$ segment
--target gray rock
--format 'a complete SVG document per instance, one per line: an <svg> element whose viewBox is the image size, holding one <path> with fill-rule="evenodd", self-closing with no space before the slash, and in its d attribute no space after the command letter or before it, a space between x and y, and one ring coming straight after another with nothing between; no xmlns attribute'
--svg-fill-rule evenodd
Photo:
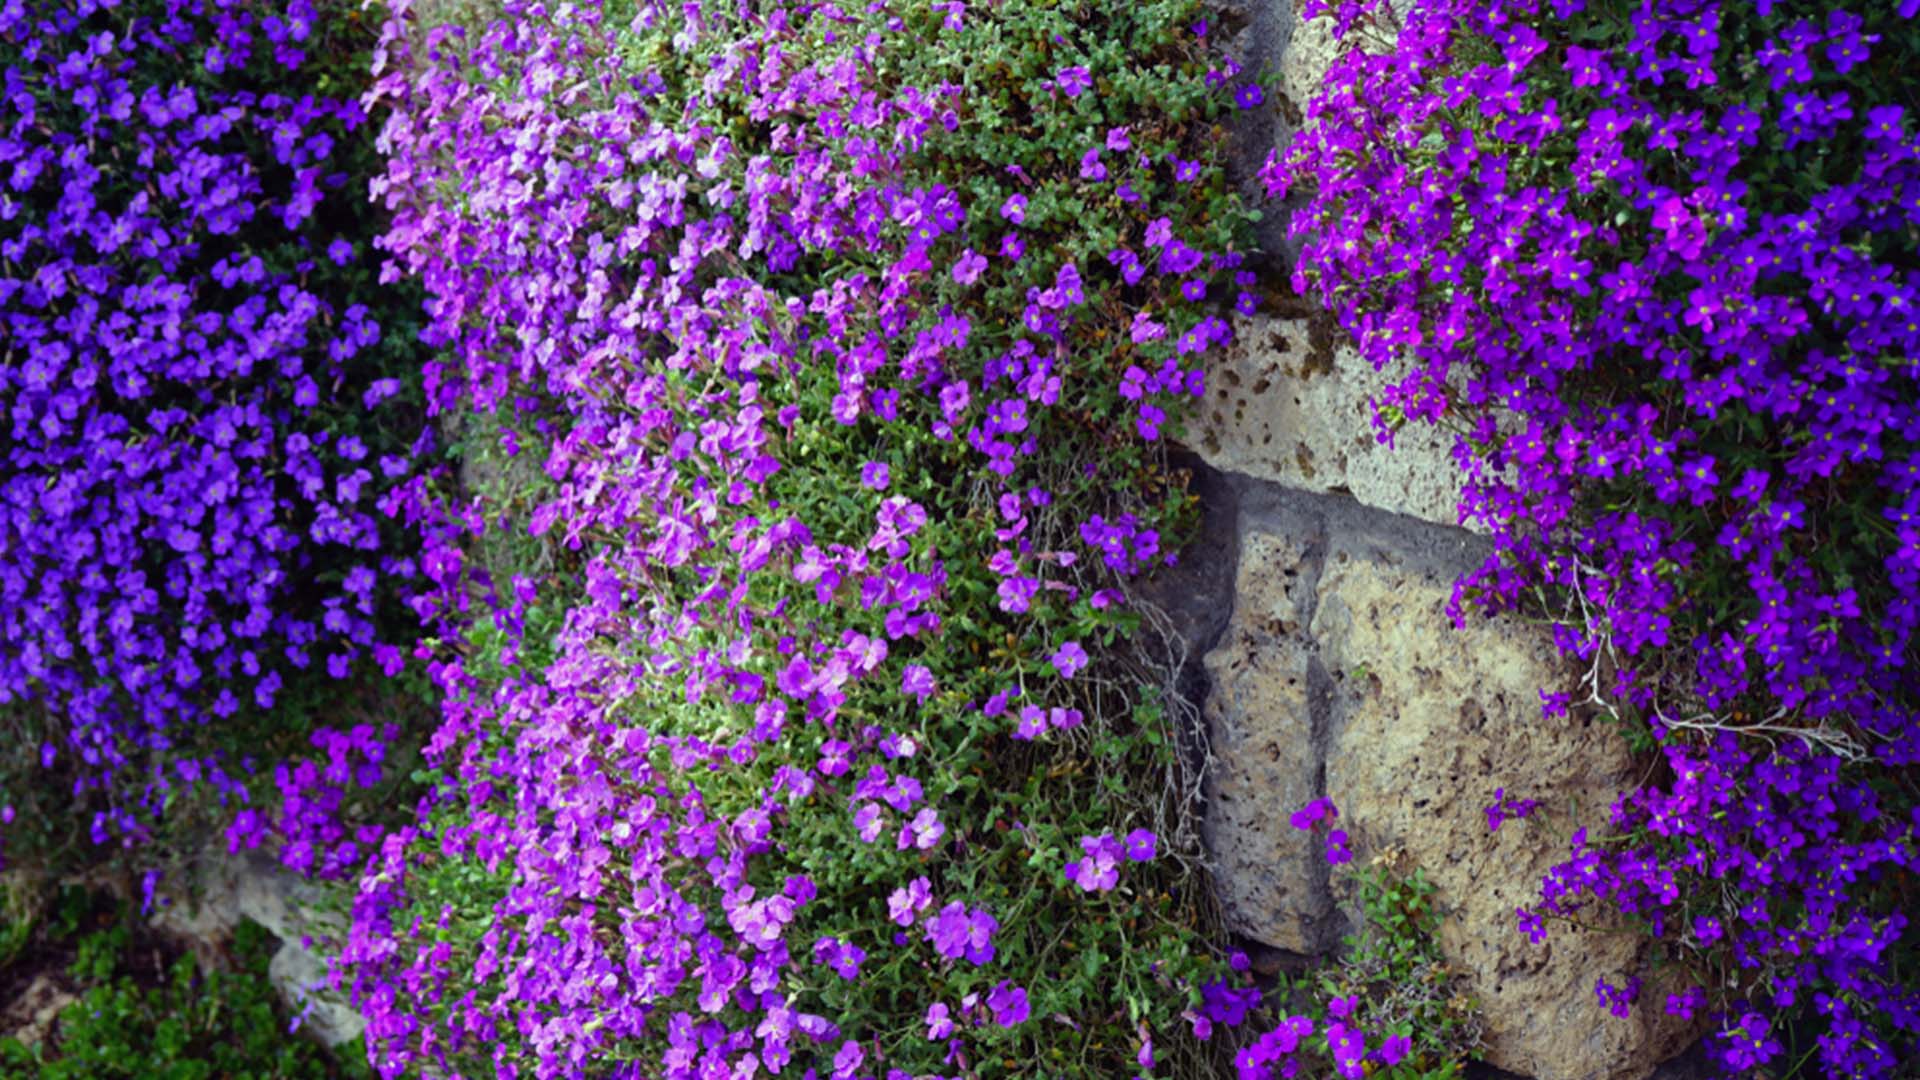
<svg viewBox="0 0 1920 1080"><path fill-rule="evenodd" d="M1403 426L1391 447L1377 441L1371 402L1386 379L1357 354L1331 316L1279 317L1260 315L1238 320L1234 346L1214 355L1207 372L1207 395L1189 421L1187 440L1201 458L1214 468L1307 491L1349 493L1362 504L1447 525L1457 524L1462 475L1452 457L1453 435L1419 420Z"/></svg>
<svg viewBox="0 0 1920 1080"><path fill-rule="evenodd" d="M1205 831L1224 911L1230 928L1266 945L1297 953L1326 953L1359 917L1343 880L1330 882L1321 844L1290 826L1290 813L1321 793L1333 799L1361 860L1386 851L1426 872L1447 915L1438 944L1484 1012L1488 1063L1542 1080L1621 1080L1643 1077L1698 1033L1649 1009L1618 1020L1596 1005L1593 980L1640 972L1642 937L1558 926L1537 946L1517 932L1513 909L1535 897L1540 877L1565 849L1564 822L1575 810L1589 817L1633 781L1628 748L1609 725L1589 717L1543 720L1537 691L1571 684L1543 629L1508 619L1475 618L1457 630L1446 614L1453 579L1485 554L1484 539L1360 506L1350 499L1306 494L1241 481L1232 615L1205 663L1212 684L1205 706L1212 752ZM1488 834L1483 813L1496 787L1542 802L1543 814ZM1644 993L1657 1002L1666 988L1650 984Z"/></svg>
<svg viewBox="0 0 1920 1080"><path fill-rule="evenodd" d="M230 855L220 846L201 855L189 879L162 893L165 901L150 918L151 927L193 949L205 962L220 963L233 932L243 919L255 922L281 942L269 965L269 978L290 1010L307 1013L302 1029L330 1046L359 1038L365 1021L332 993L314 990L325 983L326 961L306 943L309 939L344 933L346 920L330 902L325 886L304 879L271 859L251 851Z"/></svg>
<svg viewBox="0 0 1920 1080"><path fill-rule="evenodd" d="M360 1039L366 1027L365 1019L333 993L326 990L327 963L296 941L285 941L270 960L268 974L272 985L292 1010L302 1017L300 1029L327 1046L335 1046Z"/></svg>
<svg viewBox="0 0 1920 1080"><path fill-rule="evenodd" d="M1312 614L1312 579L1317 570L1312 540L1259 531L1244 539L1232 619L1219 643L1203 658L1213 689L1205 704L1211 758L1204 791L1207 810L1203 832L1214 860L1223 913L1230 929L1290 952L1318 953L1336 944L1341 933L1324 863L1313 858L1310 837L1285 826L1288 812L1319 794L1313 709L1314 659L1305 631Z"/></svg>

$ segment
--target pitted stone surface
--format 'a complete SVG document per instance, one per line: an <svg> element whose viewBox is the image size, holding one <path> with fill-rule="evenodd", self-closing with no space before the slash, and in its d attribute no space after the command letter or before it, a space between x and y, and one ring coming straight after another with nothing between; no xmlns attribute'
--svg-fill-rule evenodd
<svg viewBox="0 0 1920 1080"><path fill-rule="evenodd" d="M1514 908L1534 898L1542 876L1565 850L1565 839L1546 818L1508 823L1489 835L1483 810L1499 786L1563 815L1578 807L1590 817L1634 781L1626 744L1609 724L1589 717L1543 720L1537 697L1539 689L1570 686L1570 674L1543 632L1505 619L1475 619L1457 630L1445 614L1452 583L1333 538L1310 634L1329 669L1345 673L1334 696L1334 731L1325 765L1327 790L1363 858L1373 850L1398 849L1438 887L1437 900L1450 912L1441 929L1441 948L1485 1013L1488 1062L1542 1080L1610 1080L1641 1076L1683 1047L1692 1031L1652 1008L1618 1019L1597 1007L1593 983L1603 976L1618 984L1637 971L1644 940L1639 934L1584 931L1555 923L1545 944L1535 945L1516 931Z"/></svg>
<svg viewBox="0 0 1920 1080"><path fill-rule="evenodd" d="M1195 411L1188 439L1199 456L1214 468L1307 491L1348 493L1365 505L1442 524L1457 525L1462 474L1452 458L1453 435L1423 422L1408 423L1397 433L1392 448L1377 441L1371 400L1385 379L1353 349L1331 317L1275 317L1260 315L1238 320L1234 346L1214 356L1207 374L1207 396Z"/></svg>
<svg viewBox="0 0 1920 1080"><path fill-rule="evenodd" d="M1698 1033L1651 1008L1617 1020L1597 1005L1593 982L1641 973L1642 936L1554 926L1545 944L1532 944L1516 929L1514 909L1535 897L1541 876L1566 849L1559 822L1545 815L1488 833L1483 812L1497 786L1538 801L1553 814L1598 813L1635 778L1627 746L1608 723L1584 717L1543 720L1538 692L1571 687L1572 676L1541 627L1477 616L1456 630L1446 613L1454 578L1485 555L1484 539L1360 506L1350 499L1293 492L1241 479L1236 483L1238 551L1230 618L1204 663L1212 685L1204 708L1211 742L1206 835L1228 924L1259 943L1297 953L1327 953L1359 916L1343 878L1330 879L1319 840L1290 827L1289 814L1320 793L1333 798L1360 860L1391 849L1434 882L1447 915L1439 938L1442 951L1484 1013L1488 1063L1539 1080L1638 1080ZM1649 983L1648 1000L1661 1001L1668 988Z"/></svg>
<svg viewBox="0 0 1920 1080"><path fill-rule="evenodd" d="M1244 538L1232 617L1219 643L1203 660L1213 688L1205 706L1213 765L1208 772L1206 837L1215 862L1226 920L1232 929L1280 948L1303 953L1318 953L1337 942L1337 921L1325 869L1311 858L1311 838L1286 827L1286 808L1303 804L1315 796L1317 751L1310 698L1311 652L1305 631L1312 616L1312 581L1318 569L1308 543L1279 534L1259 531Z"/></svg>

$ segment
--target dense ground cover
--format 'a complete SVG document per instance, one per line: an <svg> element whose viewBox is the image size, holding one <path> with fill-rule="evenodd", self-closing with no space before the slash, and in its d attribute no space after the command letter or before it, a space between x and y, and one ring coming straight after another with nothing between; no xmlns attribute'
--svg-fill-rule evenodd
<svg viewBox="0 0 1920 1080"><path fill-rule="evenodd" d="M1471 486L1462 514L1491 526L1498 549L1458 593L1461 605L1524 606L1556 618L1560 645L1590 668L1576 695L1542 693L1550 714L1581 696L1616 713L1664 765L1615 804L1609 823L1588 822L1519 924L1532 937L1598 901L1634 915L1687 975L1680 991L1647 1007L1714 1015L1716 1055L1728 1070L1810 1068L1829 1076L1890 1076L1920 1056L1920 1009L1909 924L1920 813L1913 769L1920 740L1914 630L1920 619L1920 402L1916 402L1920 153L1910 116L1920 63L1919 5L1437 0L1400 19L1382 3L1344 2L1334 14L1353 44L1310 109L1307 134L1266 169L1274 193L1301 192L1303 249L1295 284L1322 297L1393 381L1380 409L1383 431L1423 418L1455 424ZM1602 1004L1631 1009L1642 981L1596 987Z"/></svg>
<svg viewBox="0 0 1920 1080"><path fill-rule="evenodd" d="M0 7L0 64L7 74L0 114L0 324L6 351L0 370L0 798L7 857L22 865L69 871L103 846L152 845L210 808L224 824L239 805L271 795L264 770L336 737L320 729L346 711L344 683L384 640L414 636L388 582L414 573L407 542L375 510L380 494L412 471L420 434L417 290L371 287L375 213L359 193L378 160L359 92L371 33L346 9L144 0L122 4L85 1ZM236 823L237 843L288 833L293 861L338 872L363 856L338 823L278 823L252 812Z"/></svg>
<svg viewBox="0 0 1920 1080"><path fill-rule="evenodd" d="M155 867L170 841L216 827L352 894L333 979L369 1017L368 1061L384 1075L733 1077L1455 1075L1476 1030L1432 938L1441 916L1415 867L1351 868L1363 921L1338 962L1261 988L1217 933L1194 820L1199 730L1172 688L1165 630L1128 581L1176 558L1195 510L1163 455L1209 355L1258 302L1245 248L1254 216L1225 177L1223 125L1266 96L1219 48L1228 31L1190 0L678 7L620 2L388 8L93 0L3 7L0 439L0 833L15 864L59 869L116 847ZM1660 769L1584 830L1516 931L1539 936L1598 901L1638 916L1687 980L1663 1002L1601 982L1596 1007L1711 1013L1723 1066L1885 1077L1920 1054L1907 918L1915 852L1913 623L1920 618L1913 359L1920 154L1910 133L1915 4L1850 13L1791 3L1428 0L1403 19L1361 0L1333 12L1351 42L1295 144L1264 171L1306 240L1295 287L1322 296L1387 373L1381 429L1430 419L1458 425L1471 515L1497 539L1459 603L1545 613L1591 672L1579 692L1620 717ZM120 1018L198 1053L217 1024L165 1025L154 1002L207 998L189 964L173 989L102 990L72 1044L134 1061ZM1345 867L1350 843L1324 799L1293 815ZM1501 793L1488 824L1547 830L1523 792ZM216 977L255 1018L267 1015L258 981ZM438 706L423 731L392 722L421 691Z"/></svg>
<svg viewBox="0 0 1920 1080"><path fill-rule="evenodd" d="M1232 105L1197 5L1003 5L994 8L803 5L758 11L519 4L444 26L397 7L382 47L391 267L427 283L440 357L427 379L434 409L480 413L498 441L478 490L439 500L423 481L409 510L427 530L447 652L433 654L446 720L431 742L434 794L419 826L392 836L360 893L343 960L380 1068L687 1077L789 1071L837 1075L1194 1075L1211 1047L1188 1034L1238 1022L1259 997L1200 934L1210 922L1189 805L1194 785L1155 681L1107 647L1139 627L1118 584L1168 558L1188 505L1159 479L1163 424L1200 387L1199 356L1229 335L1209 297L1251 297L1239 250L1248 216L1227 193L1209 124Z"/></svg>

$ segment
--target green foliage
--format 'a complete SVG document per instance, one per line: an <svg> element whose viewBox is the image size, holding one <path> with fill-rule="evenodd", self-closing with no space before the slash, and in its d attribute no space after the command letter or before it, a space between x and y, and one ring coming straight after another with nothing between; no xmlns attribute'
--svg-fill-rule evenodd
<svg viewBox="0 0 1920 1080"><path fill-rule="evenodd" d="M1413 1049L1399 1065L1373 1074L1398 1080L1437 1080L1461 1076L1467 1062L1476 1059L1481 1026L1474 1002L1464 994L1443 955L1437 937L1444 915L1434 902L1435 888L1420 867L1402 873L1391 852L1349 872L1364 922L1346 941L1346 950L1337 964L1313 976L1323 998L1358 995L1371 1033L1411 1037Z"/></svg>
<svg viewBox="0 0 1920 1080"><path fill-rule="evenodd" d="M8 922L9 936L24 926L50 951L70 942L73 955L65 974L82 989L79 998L63 1009L45 1041L30 1046L12 1037L0 1039L0 1080L320 1080L371 1075L362 1062L340 1059L303 1037L288 1034L289 1021L265 973L275 940L251 921L237 928L230 955L235 971L208 970L187 954L162 966L153 944L134 939L135 912L125 906L100 904L82 889L64 889L47 918L37 924ZM97 928L79 932L89 922Z"/></svg>

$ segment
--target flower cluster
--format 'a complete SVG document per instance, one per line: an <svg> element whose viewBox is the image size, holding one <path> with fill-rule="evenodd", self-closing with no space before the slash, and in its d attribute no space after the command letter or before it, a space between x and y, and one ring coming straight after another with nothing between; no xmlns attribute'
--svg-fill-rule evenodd
<svg viewBox="0 0 1920 1080"><path fill-rule="evenodd" d="M1152 860L1157 852L1157 837L1150 830L1136 829L1129 834L1124 843L1110 834L1083 837L1079 842L1085 857L1067 863L1064 870L1065 877L1086 892L1105 892L1113 890L1119 884L1119 868L1123 862L1144 862Z"/></svg>
<svg viewBox="0 0 1920 1080"><path fill-rule="evenodd" d="M420 419L402 391L415 355L409 290L374 291L364 263L374 222L349 182L377 160L362 105L319 91L354 74L337 13L323 20L307 0L265 5L143 0L50 0L0 8L5 91L0 100L0 335L7 343L0 373L0 709L24 720L8 738L33 745L39 769L6 776L5 801L24 803L8 838L45 836L88 817L94 842L142 840L192 791L245 801L249 756L299 743L304 730L283 715L258 739L246 733L310 681L343 679L382 637L383 603L414 568L384 533L376 505L383 491L411 470Z"/></svg>
<svg viewBox="0 0 1920 1080"><path fill-rule="evenodd" d="M1232 101L1203 80L1208 48L1185 29L1196 6L777 4L756 9L644 3L633 9L512 1L467 25L400 3L389 14L369 108L384 114L387 277L421 281L430 295L429 408L498 432L499 484L475 469L471 490L409 482L390 502L419 531L431 638L415 650L442 695L442 725L427 744L432 789L415 824L386 836L362 877L334 978L367 1015L371 1061L383 1074L952 1076L1002 1058L1043 1061L1051 1075L1118 1076L1158 1034L1175 1070L1207 1048L1168 1044L1187 994L1222 967L1200 938L1191 777L1159 711L1110 646L1134 628L1123 578L1162 562L1192 515L1155 477L1162 438L1200 387L1202 354L1230 333L1207 299L1238 273L1248 217L1228 191L1210 124ZM1059 873L1076 837L1091 841L1078 880ZM1089 898L1126 859L1129 888Z"/></svg>
<svg viewBox="0 0 1920 1080"><path fill-rule="evenodd" d="M1404 422L1449 418L1469 484L1460 512L1492 531L1494 552L1458 595L1494 607L1544 603L1563 649L1586 665L1582 704L1603 705L1663 746L1668 768L1614 809L1620 837L1577 843L1523 927L1598 895L1643 918L1651 932L1695 962L1722 1021L1723 1063L1753 1069L1779 1052L1757 1010L1812 1007L1821 1025L1820 1068L1829 1075L1880 1076L1920 1049L1920 999L1900 971L1903 877L1913 869L1920 817L1900 774L1920 758L1920 666L1913 661L1920 618L1919 267L1910 238L1920 200L1920 149L1910 113L1920 42L1915 6L1653 0L1627 8L1581 0L1426 0L1400 16L1383 3L1349 0L1335 14L1352 47L1333 67L1301 137L1264 169L1272 193L1300 195L1298 289L1319 294L1389 380L1378 409L1383 440ZM1504 798L1488 811L1490 828L1521 813ZM1624 1009L1632 991L1603 987L1603 1005ZM1574 702L1550 695L1550 718Z"/></svg>

